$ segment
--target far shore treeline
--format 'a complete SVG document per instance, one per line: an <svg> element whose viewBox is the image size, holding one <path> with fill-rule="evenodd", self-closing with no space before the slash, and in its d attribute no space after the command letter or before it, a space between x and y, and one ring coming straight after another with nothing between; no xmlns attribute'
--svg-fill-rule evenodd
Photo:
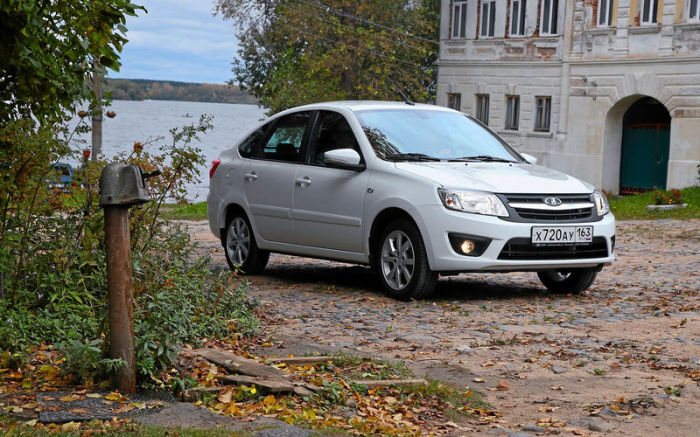
<svg viewBox="0 0 700 437"><path fill-rule="evenodd" d="M246 91L241 89L237 86L206 83L195 83L142 79L107 79L106 91L111 91L111 98L117 100L144 100L148 99L223 103L246 104L257 104L257 99Z"/></svg>

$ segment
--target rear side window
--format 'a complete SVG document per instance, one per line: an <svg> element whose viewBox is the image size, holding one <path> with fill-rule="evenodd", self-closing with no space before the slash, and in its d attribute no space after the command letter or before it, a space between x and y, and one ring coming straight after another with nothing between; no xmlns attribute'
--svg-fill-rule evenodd
<svg viewBox="0 0 700 437"><path fill-rule="evenodd" d="M276 124L271 135L264 145L261 154L261 158L289 162L301 162L303 157L302 145L311 116L311 112L301 112L288 115L279 119Z"/></svg>
<svg viewBox="0 0 700 437"><path fill-rule="evenodd" d="M256 156L256 149L260 142L264 139L265 133L269 127L269 123L265 125L260 127L242 142L239 147L239 152L242 158L252 158Z"/></svg>

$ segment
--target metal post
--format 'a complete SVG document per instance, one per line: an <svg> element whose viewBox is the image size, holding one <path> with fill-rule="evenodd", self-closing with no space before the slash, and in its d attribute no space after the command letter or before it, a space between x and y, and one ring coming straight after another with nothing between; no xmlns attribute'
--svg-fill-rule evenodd
<svg viewBox="0 0 700 437"><path fill-rule="evenodd" d="M96 99L96 105L92 117L92 161L96 160L100 158L102 154L102 129L103 113L102 102L103 96L102 83L99 72L99 64L96 62L93 63L93 89Z"/></svg>
<svg viewBox="0 0 700 437"><path fill-rule="evenodd" d="M135 356L133 313L133 300L132 267L128 218L128 205L104 206L107 272L109 307L110 355L114 359L122 358L126 361L117 374L115 384L121 393L134 393L136 389Z"/></svg>

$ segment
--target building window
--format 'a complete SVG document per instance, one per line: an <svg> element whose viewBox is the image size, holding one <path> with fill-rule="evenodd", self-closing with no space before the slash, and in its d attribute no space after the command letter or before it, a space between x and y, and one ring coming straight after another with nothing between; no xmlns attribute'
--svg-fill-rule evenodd
<svg viewBox="0 0 700 437"><path fill-rule="evenodd" d="M449 93L447 94L448 100L447 106L452 109L459 111L461 110L461 94L459 93Z"/></svg>
<svg viewBox="0 0 700 437"><path fill-rule="evenodd" d="M476 118L482 122L483 124L488 125L489 115L489 95L485 94L476 94Z"/></svg>
<svg viewBox="0 0 700 437"><path fill-rule="evenodd" d="M453 39L462 38L466 38L467 16L467 1L454 1L453 6L452 36Z"/></svg>
<svg viewBox="0 0 700 437"><path fill-rule="evenodd" d="M481 27L481 37L493 37L495 29L496 7L496 0L482 0Z"/></svg>
<svg viewBox="0 0 700 437"><path fill-rule="evenodd" d="M515 36L525 36L526 0L513 0L511 3L511 12L510 35Z"/></svg>
<svg viewBox="0 0 700 437"><path fill-rule="evenodd" d="M654 24L658 22L657 18L658 6L658 0L642 0L641 23L644 24Z"/></svg>
<svg viewBox="0 0 700 437"><path fill-rule="evenodd" d="M506 118L505 127L506 129L517 130L519 123L519 96L506 96Z"/></svg>
<svg viewBox="0 0 700 437"><path fill-rule="evenodd" d="M598 7L598 27L605 27L612 26L613 20L613 14L614 0L600 0Z"/></svg>
<svg viewBox="0 0 700 437"><path fill-rule="evenodd" d="M700 20L700 1L698 0L690 0L689 5L689 19L694 20Z"/></svg>
<svg viewBox="0 0 700 437"><path fill-rule="evenodd" d="M551 97L547 96L540 96L536 98L536 106L535 131L541 131L548 132L550 129L551 107Z"/></svg>
<svg viewBox="0 0 700 437"><path fill-rule="evenodd" d="M540 33L544 35L557 35L558 10L558 6L559 0L542 0L542 13L541 22Z"/></svg>

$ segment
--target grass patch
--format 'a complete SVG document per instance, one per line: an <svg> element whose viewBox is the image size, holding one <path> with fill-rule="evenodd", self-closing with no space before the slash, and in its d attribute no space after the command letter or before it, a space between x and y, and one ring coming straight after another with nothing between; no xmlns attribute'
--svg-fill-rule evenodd
<svg viewBox="0 0 700 437"><path fill-rule="evenodd" d="M627 196L615 196L610 199L610 205L611 209L617 220L644 220L667 219L681 219L700 218L700 187L696 186L680 190L683 196L684 202L688 204L687 208L664 211L647 211L646 206L654 204L654 193L653 191Z"/></svg>
<svg viewBox="0 0 700 437"><path fill-rule="evenodd" d="M199 203L187 204L182 204L168 205L164 207L163 216L168 219L175 220L205 220L208 218L207 213L207 202L197 202Z"/></svg>
<svg viewBox="0 0 700 437"><path fill-rule="evenodd" d="M414 374L406 365L403 361L392 362L381 360L366 358L360 358L355 356L342 354L333 357L333 365L343 368L348 380L355 379L359 380L363 379L376 380L405 379L414 378Z"/></svg>

